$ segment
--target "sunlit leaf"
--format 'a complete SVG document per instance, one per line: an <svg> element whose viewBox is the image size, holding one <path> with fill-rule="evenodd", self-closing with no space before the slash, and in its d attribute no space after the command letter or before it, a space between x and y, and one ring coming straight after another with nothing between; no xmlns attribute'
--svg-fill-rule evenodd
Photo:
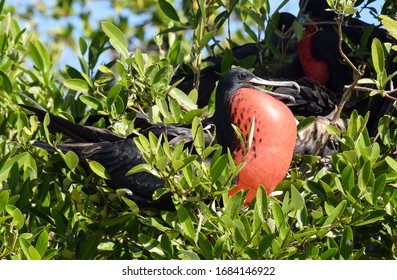
<svg viewBox="0 0 397 280"><path fill-rule="evenodd" d="M375 70L379 76L383 71L385 66L384 65L385 61L382 43L381 43L379 39L375 38L372 42L371 48L372 52L372 59Z"/></svg>
<svg viewBox="0 0 397 280"><path fill-rule="evenodd" d="M127 40L125 36L120 30L120 29L111 23L109 22L102 22L102 24L101 25L105 33L110 39L110 44L115 48L118 53L124 57L128 57L128 47Z"/></svg>
<svg viewBox="0 0 397 280"><path fill-rule="evenodd" d="M88 92L90 88L88 84L85 80L79 79L67 79L69 80L65 80L63 84L68 88L73 90L85 93L89 93Z"/></svg>
<svg viewBox="0 0 397 280"><path fill-rule="evenodd" d="M77 166L79 162L79 158L78 157L74 152L70 151L68 151L65 155L65 161L70 170L74 170L76 166Z"/></svg>
<svg viewBox="0 0 397 280"><path fill-rule="evenodd" d="M385 15L379 15L379 17L382 21L383 26L388 30L393 37L397 40L397 21Z"/></svg>
<svg viewBox="0 0 397 280"><path fill-rule="evenodd" d="M110 179L110 176L106 169L99 163L95 161L91 160L87 160L90 167L94 173L101 177L105 179Z"/></svg>

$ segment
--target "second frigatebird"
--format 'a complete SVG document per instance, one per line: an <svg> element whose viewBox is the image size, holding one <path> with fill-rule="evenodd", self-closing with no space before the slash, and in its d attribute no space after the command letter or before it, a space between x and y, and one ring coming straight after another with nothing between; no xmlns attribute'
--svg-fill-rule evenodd
<svg viewBox="0 0 397 280"><path fill-rule="evenodd" d="M339 35L337 29L336 19L338 15L330 9L327 0L301 0L300 5L304 15L311 20L306 23L303 39L297 43L297 54L292 63L281 68L276 76L288 79L296 79L300 77L306 77L316 80L319 84L324 85L335 93L339 104L346 87L353 82L353 70L344 60L339 50ZM346 17L342 29L344 40L341 47L343 51L356 66L363 64L367 66L364 77L373 77L375 72L370 62L371 58L371 43L375 37L383 43L397 43L387 30L350 17ZM372 96L364 92L354 92L352 97L346 105L343 111L348 117L352 111L356 110L363 115L370 111L370 116L367 125L368 130L371 136L376 136L379 119L386 113L392 113L393 101L380 95ZM391 62L397 53L390 50L390 54L386 61L387 74L391 74L397 70L397 64ZM396 84L397 79L393 78Z"/></svg>
<svg viewBox="0 0 397 280"><path fill-rule="evenodd" d="M238 175L237 186L229 193L232 194L241 189L249 191L245 202L250 203L255 196L257 187L262 184L268 193L274 190L287 173L292 158L296 137L296 125L294 117L286 105L275 98L290 99L292 97L263 90L253 85L261 85L299 87L295 82L274 82L261 79L244 69L237 68L227 71L220 81L217 89L216 106L215 114L212 119L216 126L218 141L225 149L229 147L236 162L245 161L245 166ZM80 125L50 114L50 124L48 128L53 132L60 132L70 139L56 145L62 152L73 151L83 160L93 160L99 162L108 172L110 176L109 186L115 189L124 188L131 190L133 199L141 207L150 206L161 209L172 210L173 206L169 193L154 201L152 197L154 191L164 186L163 181L153 175L144 172L126 176L127 172L134 166L145 162L132 138L121 138L109 130ZM253 128L252 142L247 147L240 143L233 129L232 124L238 127L245 136L248 144L250 129ZM42 122L47 112L37 109L22 105L27 109L33 111ZM47 142L34 142L36 146L53 151L55 149Z"/></svg>

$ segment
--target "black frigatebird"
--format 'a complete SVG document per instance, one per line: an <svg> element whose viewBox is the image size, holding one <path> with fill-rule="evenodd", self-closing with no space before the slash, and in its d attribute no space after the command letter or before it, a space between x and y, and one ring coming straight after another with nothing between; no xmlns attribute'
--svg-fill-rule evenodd
<svg viewBox="0 0 397 280"><path fill-rule="evenodd" d="M261 184L266 188L267 193L271 192L285 176L292 158L296 137L296 125L294 117L286 105L273 97L292 100L290 96L274 93L257 88L253 85L286 86L300 88L295 82L274 82L261 79L244 69L237 68L228 71L224 74L218 85L216 96L216 109L212 120L216 127L218 141L223 147L231 150L235 161L239 163L243 160L247 163L238 175L237 186L229 193L232 194L241 189L249 189L246 200L248 204L255 196L257 187ZM69 139L56 145L62 152L73 151L83 160L93 160L100 163L108 172L110 176L109 186L115 189L123 188L131 190L133 199L141 207L149 206L161 209L170 210L174 209L170 194L164 195L157 200L153 201L152 196L154 191L164 186L163 181L149 173L143 172L126 176L127 172L133 167L138 164L144 163L141 153L132 138L122 138L107 129L98 128L77 124L57 116L50 115L49 131L60 132ZM248 140L249 129L253 127L252 144L245 148L239 141L233 129L232 124L238 127ZM26 105L21 105L27 109L35 113L42 122L47 112ZM35 142L34 145L51 151L55 149L47 142ZM157 125L145 131L161 131L161 125ZM177 126L174 136L179 137ZM166 131L170 131L170 126Z"/></svg>
<svg viewBox="0 0 397 280"><path fill-rule="evenodd" d="M319 84L324 85L336 94L338 104L345 90L345 86L350 85L353 81L353 71L349 65L343 60L338 47L339 41L339 36L337 30L336 19L337 15L333 12L329 10L329 6L326 0L301 0L300 4L305 16L311 19L305 26L304 36L302 40L297 43L297 56L291 64L284 67L277 73L279 77L287 79L294 79L303 76L316 80ZM368 66L365 76L369 77L374 75L374 71L370 71L371 66L369 62L371 53L371 44L373 39L377 38L382 42L388 42L396 44L396 41L385 29L368 24L360 20L348 17L342 27L343 34L347 37L351 45L350 46L344 41L342 44L342 50L355 65L364 64ZM368 93L360 92L353 95L349 102L345 105L344 113L349 114L354 109L363 115L370 111L370 117L367 125L370 135L375 136L379 119L386 113L390 113L393 101L378 95L369 98ZM396 63L387 63L389 68L388 73L390 74L397 70ZM353 51L351 46L359 49L359 51ZM364 36L368 36L366 41ZM300 69L296 67L299 65Z"/></svg>
<svg viewBox="0 0 397 280"><path fill-rule="evenodd" d="M224 74L219 82L216 98L215 111L213 118L217 131L217 141L224 147L228 147L232 152L234 160L239 163L244 159L245 165L238 175L237 186L230 191L231 195L242 189L248 190L245 203L250 203L255 196L259 184L263 185L268 194L272 192L286 175L292 158L296 140L296 124L294 116L287 106L278 99L292 98L288 95L278 94L260 90L252 85L266 84L273 86L287 86L300 88L295 82L288 82L266 81L257 77L250 72L239 67L228 71ZM250 130L252 133L252 146L244 147L235 134L232 124L238 127L245 137L246 142L249 143Z"/></svg>

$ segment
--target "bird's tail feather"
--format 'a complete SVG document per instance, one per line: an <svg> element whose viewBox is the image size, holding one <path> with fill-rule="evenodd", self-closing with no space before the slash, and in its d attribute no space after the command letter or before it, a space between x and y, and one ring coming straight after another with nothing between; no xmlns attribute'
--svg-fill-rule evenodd
<svg viewBox="0 0 397 280"><path fill-rule="evenodd" d="M119 141L123 139L116 135L108 129L98 128L89 126L85 126L78 124L57 116L49 114L50 118L50 123L48 127L52 132L58 132L63 134L69 137L75 141L88 142L94 142L107 141L112 142ZM43 122L47 112L43 110L37 108L22 104L20 106L34 113L42 123Z"/></svg>

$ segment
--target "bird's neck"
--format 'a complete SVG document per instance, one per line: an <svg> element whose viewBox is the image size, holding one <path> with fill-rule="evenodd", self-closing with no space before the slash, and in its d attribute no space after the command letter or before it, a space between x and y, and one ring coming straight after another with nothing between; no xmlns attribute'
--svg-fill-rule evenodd
<svg viewBox="0 0 397 280"><path fill-rule="evenodd" d="M297 54L304 73L306 77L310 78L318 82L319 84L324 85L327 83L330 77L330 74L327 63L324 61L315 57L314 53L313 40L314 35L316 31L316 27L313 25L308 25L305 30L304 37L301 41L298 42L297 47Z"/></svg>
<svg viewBox="0 0 397 280"><path fill-rule="evenodd" d="M231 107L233 100L235 92L239 89L236 87L231 87L228 91L227 89L221 98L216 98L216 105L215 112L212 118L214 123L216 127L217 137L217 141L225 150L228 148L231 150L233 150L236 144L236 137L235 132L231 124L232 123L231 116L232 112L231 111Z"/></svg>

